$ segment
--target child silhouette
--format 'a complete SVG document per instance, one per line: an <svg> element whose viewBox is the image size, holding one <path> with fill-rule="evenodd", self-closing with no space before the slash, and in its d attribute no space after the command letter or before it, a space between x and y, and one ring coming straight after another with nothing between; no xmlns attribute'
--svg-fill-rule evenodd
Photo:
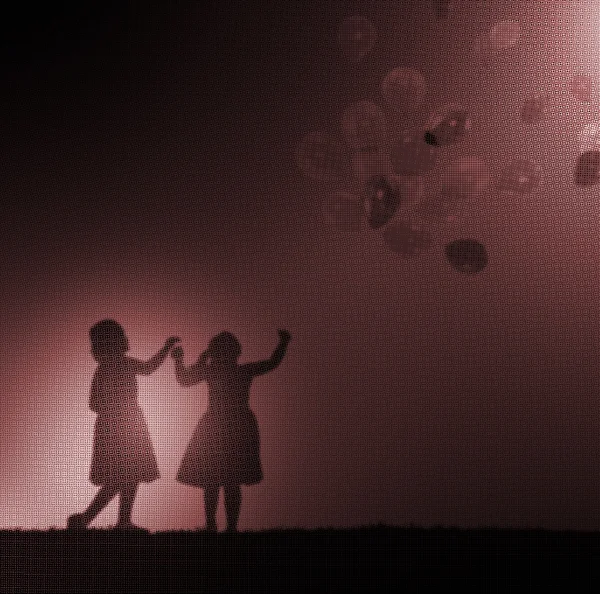
<svg viewBox="0 0 600 594"><path fill-rule="evenodd" d="M249 406L249 388L254 377L269 372L278 366L284 357L291 336L287 331L279 330L280 341L269 360L239 365L236 361L241 353L241 346L235 336L228 332L223 332L213 338L196 363L186 368L183 363L183 350L177 346L172 352L177 380L181 386L191 386L205 380L208 384L209 392L208 408L198 423L182 460L177 476L179 482L204 489L204 500L207 531L217 531L215 518L220 487L224 487L225 505L228 532L236 532L241 503L241 485L257 484L263 477L260 456L260 443L258 426L254 415Z"/></svg>
<svg viewBox="0 0 600 594"><path fill-rule="evenodd" d="M84 529L116 495L120 494L119 516L116 530L143 530L131 523L131 514L136 493L140 482L152 482L160 476L146 421L137 401L138 393L136 375L150 375L162 364L171 348L180 339L173 337L169 338L161 350L146 362L124 356L130 347L122 326L112 319L104 319L89 329L93 356L99 364L93 376L89 406L98 415L95 425L90 481L101 488L85 511L69 516L67 526L70 530Z"/></svg>

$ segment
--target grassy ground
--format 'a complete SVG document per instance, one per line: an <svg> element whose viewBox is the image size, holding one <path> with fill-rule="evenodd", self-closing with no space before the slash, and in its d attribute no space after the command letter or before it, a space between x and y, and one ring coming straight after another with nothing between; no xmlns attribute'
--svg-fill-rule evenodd
<svg viewBox="0 0 600 594"><path fill-rule="evenodd" d="M144 592L150 594L154 592L312 592L318 587L327 592L344 592L426 591L459 587L461 591L491 592L496 591L584 591L595 589L600 573L600 533L499 530L487 529L478 530L402 528L375 526L355 529L279 530L233 534L210 534L202 532L168 532L152 534L118 534L104 529L72 534L62 530L0 532L0 592Z"/></svg>

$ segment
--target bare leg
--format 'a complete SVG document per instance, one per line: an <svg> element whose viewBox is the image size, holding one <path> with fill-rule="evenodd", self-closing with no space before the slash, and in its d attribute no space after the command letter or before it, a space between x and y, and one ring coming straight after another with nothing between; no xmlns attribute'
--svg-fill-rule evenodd
<svg viewBox="0 0 600 594"><path fill-rule="evenodd" d="M95 517L108 505L118 491L118 488L114 486L104 485L98 492L88 507L83 513L81 517L85 525L87 525L92 522Z"/></svg>
<svg viewBox="0 0 600 594"><path fill-rule="evenodd" d="M127 526L131 525L131 517L134 500L138 489L138 483L134 483L123 487L120 491L120 502L119 511L118 526Z"/></svg>
<svg viewBox="0 0 600 594"><path fill-rule="evenodd" d="M224 486L226 516L227 520L227 532L237 532L237 526L241 504L241 489L240 485Z"/></svg>
<svg viewBox="0 0 600 594"><path fill-rule="evenodd" d="M206 523L206 529L209 531L216 532L216 511L218 502L219 486L204 487L204 500Z"/></svg>

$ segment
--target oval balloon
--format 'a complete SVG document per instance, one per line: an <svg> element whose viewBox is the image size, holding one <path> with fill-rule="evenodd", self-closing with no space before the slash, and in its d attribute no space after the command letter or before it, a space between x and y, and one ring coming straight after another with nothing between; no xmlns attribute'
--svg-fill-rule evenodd
<svg viewBox="0 0 600 594"><path fill-rule="evenodd" d="M391 163L394 173L402 175L420 175L429 172L435 167L437 160L437 152L435 147L425 142L421 131L406 131L401 136L393 145L390 152Z"/></svg>
<svg viewBox="0 0 600 594"><path fill-rule="evenodd" d="M431 233L426 229L424 225L409 221L398 221L387 226L383 233L384 240L389 249L405 258L414 257L429 249L432 244L432 240Z"/></svg>
<svg viewBox="0 0 600 594"><path fill-rule="evenodd" d="M427 144L434 146L442 146L455 143L463 137L471 128L471 120L468 111L461 107L455 104L450 104L437 109L431 116L425 127L425 134L424 139Z"/></svg>
<svg viewBox="0 0 600 594"><path fill-rule="evenodd" d="M387 122L385 114L381 108L372 102L364 100L353 103L344 110L341 120L341 127L343 135L348 145L353 149L359 151L376 151L384 145L387 135Z"/></svg>
<svg viewBox="0 0 600 594"><path fill-rule="evenodd" d="M472 239L460 239L448 243L445 248L445 254L448 261L455 270L467 274L475 274L480 272L488 265L488 256L485 248L479 241Z"/></svg>
<svg viewBox="0 0 600 594"><path fill-rule="evenodd" d="M369 226L373 229L378 229L387 223L394 215L400 203L400 195L398 190L392 187L384 176L373 176L367 183L364 191L363 204Z"/></svg>
<svg viewBox="0 0 600 594"><path fill-rule="evenodd" d="M364 17L358 16L352 16L343 20L340 26L338 36L338 42L345 57L352 63L357 63L366 55L371 51L375 44L377 39L376 29L371 21Z"/></svg>
<svg viewBox="0 0 600 594"><path fill-rule="evenodd" d="M575 184L581 186L588 186L597 184L600 180L600 150L593 150L591 151L587 151L580 155L577 161L575 172Z"/></svg>

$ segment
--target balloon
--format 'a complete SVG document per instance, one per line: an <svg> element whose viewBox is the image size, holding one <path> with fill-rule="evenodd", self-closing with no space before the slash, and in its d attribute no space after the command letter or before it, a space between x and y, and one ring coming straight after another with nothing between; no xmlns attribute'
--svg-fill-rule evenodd
<svg viewBox="0 0 600 594"><path fill-rule="evenodd" d="M534 124L541 122L545 116L545 110L547 106L547 97L545 96L537 95L526 100L524 103L520 113L521 120L525 123Z"/></svg>
<svg viewBox="0 0 600 594"><path fill-rule="evenodd" d="M416 256L427 250L431 247L432 241L431 235L427 229L421 224L409 221L401 221L392 223L386 227L383 233L384 240L389 249L405 258Z"/></svg>
<svg viewBox="0 0 600 594"><path fill-rule="evenodd" d="M485 161L476 156L465 156L452 161L441 176L441 186L443 190L467 198L473 198L482 194L488 189L490 182L490 173Z"/></svg>
<svg viewBox="0 0 600 594"><path fill-rule="evenodd" d="M600 121L596 121L588 124L581 130L578 137L578 141L580 152L584 152L593 150L600 149Z"/></svg>
<svg viewBox="0 0 600 594"><path fill-rule="evenodd" d="M518 21L510 20L505 20L497 23L493 26L488 35L488 38L492 49L498 51L510 48L516 45L519 40L521 32L520 24Z"/></svg>
<svg viewBox="0 0 600 594"><path fill-rule="evenodd" d="M469 116L468 111L455 104L449 104L437 109L431 116L425 127L425 134L424 139L427 144L434 146L442 146L454 143L461 139L471 128L471 120Z"/></svg>
<svg viewBox="0 0 600 594"><path fill-rule="evenodd" d="M305 175L313 179L329 182L341 180L350 176L350 157L348 149L343 142L321 132L311 132L303 137L298 146L296 153L296 159L299 167Z"/></svg>
<svg viewBox="0 0 600 594"><path fill-rule="evenodd" d="M592 100L593 90L593 80L591 76L583 74L577 74L570 79L569 90L574 97L581 102L589 102Z"/></svg>
<svg viewBox="0 0 600 594"><path fill-rule="evenodd" d="M593 150L582 153L578 158L575 170L575 184L581 186L587 186L597 184L600 180L599 176L600 172L600 150Z"/></svg>
<svg viewBox="0 0 600 594"><path fill-rule="evenodd" d="M344 19L340 26L338 34L338 42L341 48L343 54L351 63L357 63L373 49L377 39L377 34L374 25L366 18L359 16L354 16Z"/></svg>
<svg viewBox="0 0 600 594"><path fill-rule="evenodd" d="M539 186L542 176L541 168L537 165L525 159L516 159L509 164L501 173L499 181L499 190L521 194L527 194L531 193Z"/></svg>
<svg viewBox="0 0 600 594"><path fill-rule="evenodd" d="M448 243L445 248L445 254L447 259L454 269L465 274L475 274L482 271L488 265L488 256L485 247L479 242L473 239L460 239Z"/></svg>
<svg viewBox="0 0 600 594"><path fill-rule="evenodd" d="M391 163L393 170L396 174L407 175L420 175L429 172L435 167L437 160L437 152L434 146L426 143L420 130L405 131L399 140L394 143L391 149L390 154Z"/></svg>
<svg viewBox="0 0 600 594"><path fill-rule="evenodd" d="M373 229L378 229L387 223L394 215L400 203L400 196L399 191L391 186L384 176L373 176L365 186L363 204L369 225Z"/></svg>
<svg viewBox="0 0 600 594"><path fill-rule="evenodd" d="M366 100L353 103L344 110L341 121L341 127L343 135L347 143L352 149L360 151L372 151L377 150L382 147L385 143L387 135L387 121L383 110L375 104Z"/></svg>
<svg viewBox="0 0 600 594"><path fill-rule="evenodd" d="M421 104L427 92L427 84L422 74L414 68L398 67L387 73L381 84L381 89L382 95L386 103L391 107L400 111L410 111L418 108Z"/></svg>

